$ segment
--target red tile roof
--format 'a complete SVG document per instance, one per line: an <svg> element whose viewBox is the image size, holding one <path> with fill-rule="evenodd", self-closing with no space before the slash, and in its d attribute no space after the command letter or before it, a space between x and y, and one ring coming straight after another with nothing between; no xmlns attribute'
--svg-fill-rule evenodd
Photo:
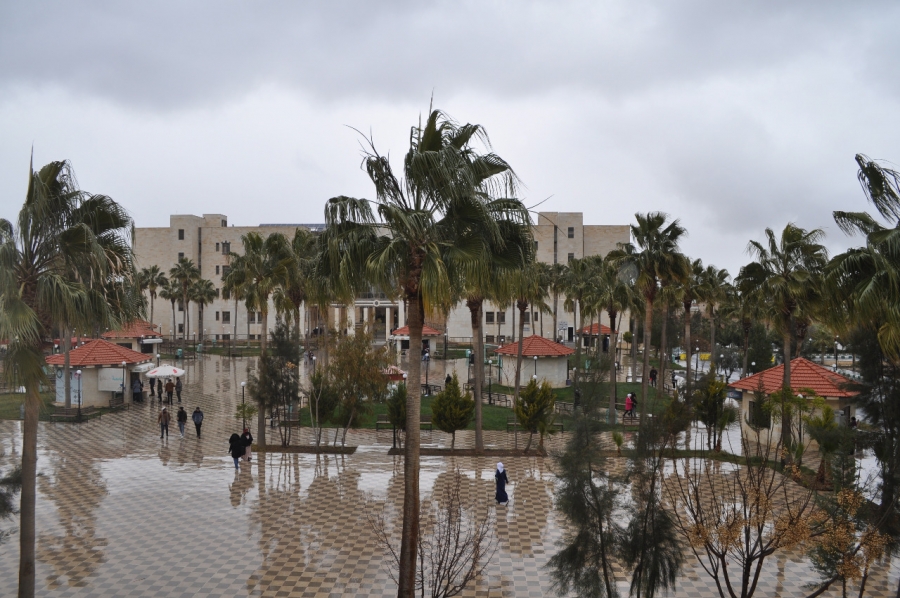
<svg viewBox="0 0 900 598"><path fill-rule="evenodd" d="M856 392L846 390L843 386L851 381L847 378L831 370L801 357L791 360L791 386L793 390L810 389L820 396L830 398L842 398L856 396ZM731 387L739 390L756 391L762 381L762 388L765 393L771 393L781 390L784 372L783 364L731 383Z"/></svg>
<svg viewBox="0 0 900 598"><path fill-rule="evenodd" d="M151 361L151 357L102 339L94 339L69 352L71 366L80 367L107 365L120 365L123 361L129 364L141 363ZM46 358L47 363L53 365L64 365L64 354L56 354Z"/></svg>
<svg viewBox="0 0 900 598"><path fill-rule="evenodd" d="M543 357L554 357L572 355L575 350L538 335L532 335L523 339L523 356L532 357L536 356ZM518 341L510 343L500 347L494 352L499 354L514 355L518 355Z"/></svg>
<svg viewBox="0 0 900 598"><path fill-rule="evenodd" d="M428 326L423 326L422 336L441 336L443 333L439 331ZM392 336L409 336L409 326L404 326L393 331Z"/></svg>
<svg viewBox="0 0 900 598"><path fill-rule="evenodd" d="M589 327L584 327L581 332L583 334L589 334L592 336L597 336L599 329L599 334L604 335L611 335L612 333L611 329L608 326L597 323L595 323Z"/></svg>
<svg viewBox="0 0 900 598"><path fill-rule="evenodd" d="M110 339L123 338L156 337L161 336L154 329L155 325L143 320L137 320L123 325L121 329L108 331L102 334L102 338Z"/></svg>

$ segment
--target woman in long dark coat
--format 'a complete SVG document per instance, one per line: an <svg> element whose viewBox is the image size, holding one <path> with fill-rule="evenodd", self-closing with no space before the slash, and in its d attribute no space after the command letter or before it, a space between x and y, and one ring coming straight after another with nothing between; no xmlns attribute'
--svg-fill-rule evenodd
<svg viewBox="0 0 900 598"><path fill-rule="evenodd" d="M498 463L496 473L495 471L496 490L496 494L495 498L498 504L507 504L509 500L505 487L509 482L503 463Z"/></svg>
<svg viewBox="0 0 900 598"><path fill-rule="evenodd" d="M234 432L229 439L229 452L233 458L235 469L239 469L239 461L243 456L246 449L239 435Z"/></svg>

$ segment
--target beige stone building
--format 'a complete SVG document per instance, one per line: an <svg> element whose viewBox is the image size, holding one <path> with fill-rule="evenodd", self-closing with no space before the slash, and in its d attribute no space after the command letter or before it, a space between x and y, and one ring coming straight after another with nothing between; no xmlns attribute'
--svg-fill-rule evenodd
<svg viewBox="0 0 900 598"><path fill-rule="evenodd" d="M137 268L144 268L156 264L166 275L181 257L190 258L199 269L203 278L213 281L219 293L218 297L201 312L193 302L189 307L190 329L183 330L181 306L176 303L174 320L171 302L157 298L154 307L153 322L164 337L187 335L190 341L212 343L231 339L235 334L240 338L258 339L262 333L259 315L246 310L242 304L224 296L222 278L229 265L228 252L242 253L241 235L254 231L266 236L276 231L290 238L297 226L320 231L322 224L265 224L258 226L229 226L227 216L221 214L171 215L169 227L135 229L135 249ZM534 231L538 259L549 264L564 263L571 259L605 254L630 239L629 225L584 225L582 213L544 212L538 215ZM359 297L351 309L335 306L330 322L340 322L351 331L358 322L373 321L376 340L388 340L391 330L406 325L404 304L373 291ZM527 315L525 335L538 334L547 338L561 338L572 341L576 324L575 315L563 309L564 297L559 297L557 308L558 330L554 331L552 317L535 311ZM519 316L514 306L497 306L487 302L484 307L484 332L487 342L500 344L513 340L517 331L513 321ZM446 332L450 340L471 340L471 322L468 309L461 303L446 318L427 318L427 323ZM312 332L324 319L317 316L315 310L303 309L301 313L301 330ZM270 303L269 328L275 327L274 306Z"/></svg>

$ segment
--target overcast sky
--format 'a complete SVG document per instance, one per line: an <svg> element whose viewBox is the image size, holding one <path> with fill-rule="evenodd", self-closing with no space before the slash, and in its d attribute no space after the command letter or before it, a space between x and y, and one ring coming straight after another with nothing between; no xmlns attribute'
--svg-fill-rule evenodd
<svg viewBox="0 0 900 598"><path fill-rule="evenodd" d="M632 224L635 212L664 211L681 220L690 234L681 247L687 254L736 272L747 261L746 242L787 223L825 228L832 253L860 241L846 238L832 222L832 210L869 210L856 178L855 153L900 163L899 3L893 2L641 2L321 2L109 2L0 2L0 217L14 218L23 199L32 144L36 166L57 159L71 159L82 189L112 196L129 210L139 226L167 226L170 213L225 213L231 224L322 222L324 200L339 194L372 198L372 186L360 168L359 135L348 127L372 132L378 149L399 161L408 146L409 128L433 103L457 120L485 125L496 151L511 163L524 183L521 199L543 211L583 211L586 224Z"/></svg>

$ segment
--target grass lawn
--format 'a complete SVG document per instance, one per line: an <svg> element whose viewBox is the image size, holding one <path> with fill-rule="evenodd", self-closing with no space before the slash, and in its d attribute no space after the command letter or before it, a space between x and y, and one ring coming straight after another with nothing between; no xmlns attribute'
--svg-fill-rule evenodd
<svg viewBox="0 0 900 598"><path fill-rule="evenodd" d="M512 409L489 405L483 405L482 413L483 417L483 430L493 430L506 431L507 418L513 416ZM378 415L387 414L387 405L383 403L370 404L371 412L363 416L358 427L366 429L374 429L376 421ZM432 415L431 405L433 399L429 397L422 397L421 415ZM311 426L309 408L303 408L299 424L304 427ZM474 430L474 419L467 429Z"/></svg>
<svg viewBox="0 0 900 598"><path fill-rule="evenodd" d="M24 402L26 395L21 393L8 393L4 394L0 394L0 419L7 420L19 420L21 417L21 406ZM54 393L41 393L42 405L40 412L40 419L44 421L49 421L49 415L53 410Z"/></svg>

